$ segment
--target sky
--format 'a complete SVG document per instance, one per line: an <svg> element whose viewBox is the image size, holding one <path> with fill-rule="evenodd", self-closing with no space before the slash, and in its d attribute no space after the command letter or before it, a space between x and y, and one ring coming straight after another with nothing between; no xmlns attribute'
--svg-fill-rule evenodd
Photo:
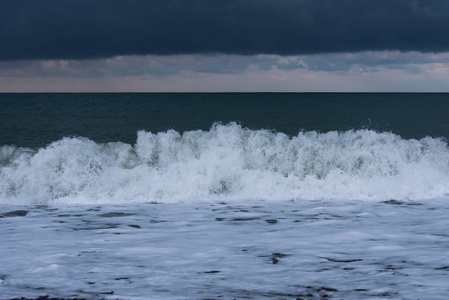
<svg viewBox="0 0 449 300"><path fill-rule="evenodd" d="M430 92L449 92L449 1L445 0L2 0L0 14L0 92Z"/></svg>

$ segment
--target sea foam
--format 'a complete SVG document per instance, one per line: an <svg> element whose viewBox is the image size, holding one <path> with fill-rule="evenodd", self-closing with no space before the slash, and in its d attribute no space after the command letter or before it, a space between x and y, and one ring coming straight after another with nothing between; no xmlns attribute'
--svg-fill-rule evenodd
<svg viewBox="0 0 449 300"><path fill-rule="evenodd" d="M314 131L300 132L293 137L267 130L251 130L234 123L224 125L216 124L208 131L197 130L182 133L172 130L156 133L138 131L135 146L120 142L98 143L83 137L67 137L52 143L44 148L32 149L6 145L0 147L0 204L35 204L39 203L80 204L141 202L162 202L167 203L221 201L274 201L297 200L409 200L439 198L449 198L449 147L444 139L427 137L420 140L404 139L392 133L367 130L319 133Z"/></svg>

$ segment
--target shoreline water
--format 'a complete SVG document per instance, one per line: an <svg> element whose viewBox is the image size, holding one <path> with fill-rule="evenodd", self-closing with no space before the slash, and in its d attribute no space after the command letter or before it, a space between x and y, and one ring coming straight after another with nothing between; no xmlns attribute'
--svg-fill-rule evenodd
<svg viewBox="0 0 449 300"><path fill-rule="evenodd" d="M445 286L449 261L445 254L449 240L446 230L449 207L444 199L423 201L385 201L381 202L359 201L316 201L240 204L233 203L109 205L1 207L3 214L19 209L27 212L0 218L3 256L0 258L3 294L8 298L21 297L35 298L44 295L60 298L115 299L182 299L227 298L304 298L323 297L351 299L392 298L413 299L449 296L449 291Z"/></svg>

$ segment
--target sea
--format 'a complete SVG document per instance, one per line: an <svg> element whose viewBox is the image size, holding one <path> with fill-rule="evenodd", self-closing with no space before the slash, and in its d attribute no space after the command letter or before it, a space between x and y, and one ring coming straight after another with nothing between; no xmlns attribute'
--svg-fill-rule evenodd
<svg viewBox="0 0 449 300"><path fill-rule="evenodd" d="M0 94L0 299L352 299L449 299L449 94L440 93L31 93L27 94Z"/></svg>

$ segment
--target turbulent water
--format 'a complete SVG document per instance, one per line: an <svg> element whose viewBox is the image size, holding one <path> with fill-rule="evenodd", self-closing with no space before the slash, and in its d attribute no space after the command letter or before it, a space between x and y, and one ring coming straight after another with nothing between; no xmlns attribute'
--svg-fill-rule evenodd
<svg viewBox="0 0 449 300"><path fill-rule="evenodd" d="M135 145L118 142L98 143L83 137L64 138L43 148L36 149L2 146L0 154L0 201L4 204L36 204L40 203L79 204L145 202L174 202L235 201L260 200L264 201L336 199L385 200L410 200L449 197L449 148L446 141L438 138L404 139L392 133L365 130L319 133L312 131L299 132L296 136L290 137L285 134L266 130L251 130L234 123L225 125L215 124L209 131L195 130L182 133L172 130L156 133L138 131Z"/></svg>
<svg viewBox="0 0 449 300"><path fill-rule="evenodd" d="M182 299L448 299L449 250L449 151L448 94L0 94L0 273L0 299L104 299L113 300Z"/></svg>

